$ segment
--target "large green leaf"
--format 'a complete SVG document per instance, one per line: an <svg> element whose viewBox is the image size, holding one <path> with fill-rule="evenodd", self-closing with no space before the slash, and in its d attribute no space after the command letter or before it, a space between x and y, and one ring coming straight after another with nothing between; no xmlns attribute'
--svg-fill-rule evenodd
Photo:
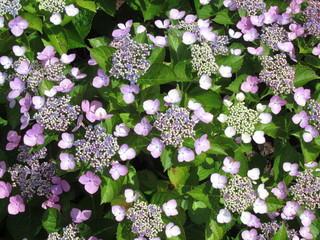
<svg viewBox="0 0 320 240"><path fill-rule="evenodd" d="M40 18L40 17L35 14L26 12L19 14L23 19L27 20L28 24L28 28L34 29L42 33L43 24L41 19Z"/></svg>
<svg viewBox="0 0 320 240"><path fill-rule="evenodd" d="M121 189L123 184L124 178L125 177L121 177L117 180L114 180L111 178L104 176L102 178L102 183L100 187L101 189L101 203L104 203L111 202L113 198L117 196Z"/></svg>
<svg viewBox="0 0 320 240"><path fill-rule="evenodd" d="M43 228L47 231L48 234L55 232L59 232L62 227L67 224L66 220L64 219L62 215L57 209L53 208L48 208L43 215L42 220L42 224Z"/></svg>
<svg viewBox="0 0 320 240"><path fill-rule="evenodd" d="M113 17L115 16L116 12L116 1L114 0L97 0L98 4L103 11L109 15Z"/></svg>
<svg viewBox="0 0 320 240"><path fill-rule="evenodd" d="M286 240L288 239L288 235L286 229L285 223L283 222L281 227L280 228L275 234L272 239L273 240Z"/></svg>
<svg viewBox="0 0 320 240"><path fill-rule="evenodd" d="M106 72L108 72L112 65L112 63L111 59L112 55L116 50L116 49L110 46L100 46L102 47L94 48L88 48L88 49L91 53L93 57L97 62L99 64L100 68Z"/></svg>
<svg viewBox="0 0 320 240"><path fill-rule="evenodd" d="M172 165L172 154L171 150L164 149L160 157L160 160L164 169L164 171L165 171L171 167Z"/></svg>
<svg viewBox="0 0 320 240"><path fill-rule="evenodd" d="M215 199L212 197L213 195L210 196L209 192L213 189L212 188L208 182L197 186L187 193L189 195L196 200L203 202L208 208L213 209L214 209L215 202L219 199ZM216 195L215 197L217 197Z"/></svg>
<svg viewBox="0 0 320 240"><path fill-rule="evenodd" d="M95 1L81 0L75 0L76 4L81 7L85 9L87 9L91 11L96 12L96 6Z"/></svg>
<svg viewBox="0 0 320 240"><path fill-rule="evenodd" d="M171 167L168 171L168 175L171 182L175 187L177 190L179 187L179 185L183 185L185 181L186 181L190 174L189 171L189 167L183 167L180 166L176 167Z"/></svg>
<svg viewBox="0 0 320 240"><path fill-rule="evenodd" d="M74 18L73 16L72 22L74 27L78 33L82 40L87 36L91 29L91 26L93 18L95 14L95 13L89 10L85 9L82 9Z"/></svg>
<svg viewBox="0 0 320 240"><path fill-rule="evenodd" d="M304 85L309 82L313 80L318 79L320 78L313 70L305 66L299 65L295 65L295 74L294 83L295 87L299 87Z"/></svg>
<svg viewBox="0 0 320 240"><path fill-rule="evenodd" d="M44 31L47 35L49 39L50 43L60 55L67 52L68 50L68 45L67 34L64 28L60 26L49 26L51 27L44 28Z"/></svg>

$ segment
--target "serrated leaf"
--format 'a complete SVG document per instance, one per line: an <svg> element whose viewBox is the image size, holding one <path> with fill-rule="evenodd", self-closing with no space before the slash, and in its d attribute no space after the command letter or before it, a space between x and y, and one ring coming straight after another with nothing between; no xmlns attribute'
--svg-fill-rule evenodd
<svg viewBox="0 0 320 240"><path fill-rule="evenodd" d="M171 167L172 165L172 152L170 150L164 149L160 157L160 160L164 169L164 171L165 171Z"/></svg>
<svg viewBox="0 0 320 240"><path fill-rule="evenodd" d="M215 221L216 220L211 219L210 222L207 223L205 236L206 236L205 240L219 240L223 239L225 234L226 234L227 230L227 228L226 224L220 224Z"/></svg>
<svg viewBox="0 0 320 240"><path fill-rule="evenodd" d="M94 48L88 48L88 49L91 53L93 57L97 62L99 64L100 68L106 72L108 72L112 65L112 63L111 59L112 55L116 50L116 49L110 46L100 46L102 47Z"/></svg>
<svg viewBox="0 0 320 240"><path fill-rule="evenodd" d="M182 167L178 166L180 167L171 167L168 171L168 175L171 182L175 187L177 189L178 189L180 184L182 184L182 186L187 179L190 174L189 173L189 167Z"/></svg>
<svg viewBox="0 0 320 240"><path fill-rule="evenodd" d="M76 4L81 7L87 9L91 11L96 12L96 5L94 1L82 0L75 0Z"/></svg>
<svg viewBox="0 0 320 240"><path fill-rule="evenodd" d="M113 17L115 16L116 12L116 1L114 0L98 0L98 3L100 7L104 12Z"/></svg>
<svg viewBox="0 0 320 240"><path fill-rule="evenodd" d="M215 22L221 24L233 24L233 22L229 16L228 13L230 12L229 9L223 9L223 10L217 13L217 14L213 20Z"/></svg>
<svg viewBox="0 0 320 240"><path fill-rule="evenodd" d="M60 231L61 228L65 226L66 221L64 221L62 214L55 208L48 208L43 215L42 220L42 225L43 227L47 232L49 234L51 233Z"/></svg>
<svg viewBox="0 0 320 240"><path fill-rule="evenodd" d="M28 24L28 28L30 28L38 31L42 33L43 24L41 19L37 15L32 13L25 12L20 14L19 14L23 19L27 20Z"/></svg>
<svg viewBox="0 0 320 240"><path fill-rule="evenodd" d="M120 177L118 180L114 180L108 177L103 176L102 179L103 182L102 183L100 186L101 190L101 204L111 202L114 197L119 193L123 185L124 177Z"/></svg>
<svg viewBox="0 0 320 240"><path fill-rule="evenodd" d="M286 227L284 223L282 223L282 226L280 228L275 234L272 239L273 240L288 240L288 235L286 229Z"/></svg>
<svg viewBox="0 0 320 240"><path fill-rule="evenodd" d="M300 65L296 65L294 66L295 70L294 86L296 87L300 87L313 80L318 79L320 78L313 70L305 66Z"/></svg>
<svg viewBox="0 0 320 240"><path fill-rule="evenodd" d="M109 44L109 40L105 37L98 37L96 38L88 39L88 40L90 44L93 48L97 48L103 46L108 46Z"/></svg>
<svg viewBox="0 0 320 240"><path fill-rule="evenodd" d="M270 197L266 198L265 202L266 202L268 208L268 212L274 212L283 207L284 205L276 198L272 196L268 196Z"/></svg>
<svg viewBox="0 0 320 240"><path fill-rule="evenodd" d="M47 35L50 41L50 43L61 56L63 53L67 53L68 49L67 33L65 31L63 27L59 26L51 26L49 27L44 29L44 31Z"/></svg>
<svg viewBox="0 0 320 240"><path fill-rule="evenodd" d="M84 9L83 8L77 15L73 17L72 22L74 27L82 40L87 36L91 29L91 26L93 18L95 14L91 11Z"/></svg>
<svg viewBox="0 0 320 240"><path fill-rule="evenodd" d="M204 183L202 184L197 186L193 189L192 190L187 192L187 194L191 196L193 198L204 203L208 208L213 209L212 200L214 200L210 197L209 196L209 192L211 189L211 187L209 183Z"/></svg>

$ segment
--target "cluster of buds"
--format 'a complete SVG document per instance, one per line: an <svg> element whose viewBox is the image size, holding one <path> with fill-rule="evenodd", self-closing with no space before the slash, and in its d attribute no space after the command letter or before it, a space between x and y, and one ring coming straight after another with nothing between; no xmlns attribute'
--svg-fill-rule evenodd
<svg viewBox="0 0 320 240"><path fill-rule="evenodd" d="M52 13L56 13L63 12L66 5L65 0L37 0L39 3L39 9L47 11Z"/></svg>
<svg viewBox="0 0 320 240"><path fill-rule="evenodd" d="M235 0L234 3L235 7L239 9L245 10L249 16L251 16L255 15L260 12L263 13L266 11L266 5L264 1L265 0Z"/></svg>
<svg viewBox="0 0 320 240"><path fill-rule="evenodd" d="M275 23L274 22L271 26L265 27L262 30L263 33L260 35L261 41L274 50L279 50L278 43L287 42L288 40L288 34L286 30L281 26Z"/></svg>
<svg viewBox="0 0 320 240"><path fill-rule="evenodd" d="M0 16L4 16L5 14L9 14L13 16L19 15L18 14L19 11L22 7L20 3L20 0L3 0L1 1L0 2Z"/></svg>
<svg viewBox="0 0 320 240"><path fill-rule="evenodd" d="M303 12L304 15L306 19L306 24L305 22L304 26L310 35L311 34L317 37L318 38L320 38L320 2L315 0L311 0L307 2L308 6L306 8Z"/></svg>
<svg viewBox="0 0 320 240"><path fill-rule="evenodd" d="M81 240L85 240L87 239L78 236L78 234L81 232L75 223L72 223L67 226L63 228L62 233L62 237L59 233L55 232L50 234L49 235L47 239L48 240Z"/></svg>

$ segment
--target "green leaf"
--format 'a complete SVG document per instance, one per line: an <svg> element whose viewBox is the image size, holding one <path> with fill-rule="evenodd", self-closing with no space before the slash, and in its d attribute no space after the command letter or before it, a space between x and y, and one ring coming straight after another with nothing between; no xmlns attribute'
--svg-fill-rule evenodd
<svg viewBox="0 0 320 240"><path fill-rule="evenodd" d="M220 67L222 65L226 66L230 66L232 69L232 73L235 73L240 70L243 64L244 60L244 55L240 56L232 55L228 55L230 56L216 56L216 61Z"/></svg>
<svg viewBox="0 0 320 240"><path fill-rule="evenodd" d="M104 37L99 37L95 38L89 39L88 40L90 44L93 48L97 48L103 46L108 46L110 41L109 42L108 38Z"/></svg>
<svg viewBox="0 0 320 240"><path fill-rule="evenodd" d="M96 12L96 5L94 1L80 0L75 0L76 4L81 7L89 10L93 12Z"/></svg>
<svg viewBox="0 0 320 240"><path fill-rule="evenodd" d="M230 9L223 9L222 11L218 12L214 19L213 20L214 22L225 25L226 24L233 24L233 22L229 16L230 15L228 15L230 11L228 10Z"/></svg>
<svg viewBox="0 0 320 240"><path fill-rule="evenodd" d="M225 88L233 92L234 93L238 93L240 91L240 87L243 82L247 80L245 79L249 76L247 74L243 74L239 76L235 79L235 80L231 82L231 84L227 87Z"/></svg>
<svg viewBox="0 0 320 240"><path fill-rule="evenodd" d="M77 15L73 17L72 22L74 27L81 38L81 40L85 39L85 38L88 34L90 32L91 28L92 21L95 14L91 11L84 9L77 14Z"/></svg>
<svg viewBox="0 0 320 240"><path fill-rule="evenodd" d="M201 201L189 201L188 213L190 217L191 220L195 223L199 224L199 225L207 222L210 214L210 212L207 208L206 204L205 204Z"/></svg>
<svg viewBox="0 0 320 240"><path fill-rule="evenodd" d="M137 9L142 12L143 16L145 21L153 19L155 16L159 16L160 12L161 13L165 6L163 3L163 0L132 0L127 2L130 4L134 6Z"/></svg>
<svg viewBox="0 0 320 240"><path fill-rule="evenodd" d="M217 109L221 107L222 105L222 101L220 95L215 92L211 91L204 91L199 87L195 87L188 93L188 97L191 98L192 98L197 101L196 102L200 103L206 108L213 108Z"/></svg>
<svg viewBox="0 0 320 240"><path fill-rule="evenodd" d="M55 208L48 208L43 215L42 220L42 225L43 227L47 232L49 234L51 233L60 231L60 230L66 223L66 222L61 213Z"/></svg>
<svg viewBox="0 0 320 240"><path fill-rule="evenodd" d="M160 47L156 46L155 47L152 51L150 57L147 59L150 61L150 65L152 65L154 63L162 63L164 61L165 55L165 48Z"/></svg>
<svg viewBox="0 0 320 240"><path fill-rule="evenodd" d="M148 170L141 170L143 171L139 171L137 175L139 179L140 185L140 189L144 192L151 192L155 191L156 188L159 180L157 176L152 172Z"/></svg>
<svg viewBox="0 0 320 240"><path fill-rule="evenodd" d="M179 187L179 185L183 185L185 181L186 181L190 174L189 172L190 168L188 167L182 167L178 166L180 167L171 167L168 171L168 176L171 182L175 187L177 190Z"/></svg>
<svg viewBox="0 0 320 240"><path fill-rule="evenodd" d="M302 139L304 138L300 138L300 140L302 152L306 162L310 162L315 161L318 157L320 153L320 140L318 139L315 140L311 142L307 143Z"/></svg>
<svg viewBox="0 0 320 240"><path fill-rule="evenodd" d="M66 32L64 28L60 26L52 26L45 28L44 31L47 35L49 39L51 45L54 46L55 50L61 55L64 53L67 53L68 49L67 33Z"/></svg>
<svg viewBox="0 0 320 240"><path fill-rule="evenodd" d="M213 205L211 204L214 202L212 198L212 197L209 196L209 191L213 190L212 189L212 188L208 182L200 185L199 185L187 193L189 195L196 200L203 202L209 209L214 209ZM215 200L217 200L216 198Z"/></svg>
<svg viewBox="0 0 320 240"><path fill-rule="evenodd" d="M288 235L286 230L286 226L285 226L284 222L282 222L282 226L280 228L275 234L272 239L273 240L288 240Z"/></svg>
<svg viewBox="0 0 320 240"><path fill-rule="evenodd" d="M117 224L117 234L116 239L119 240L126 240L133 239L135 238L135 234L132 233L130 224L126 224L125 221L123 221Z"/></svg>
<svg viewBox="0 0 320 240"><path fill-rule="evenodd" d="M125 178L121 177L117 180L116 181L111 178L104 176L102 178L101 193L101 204L104 203L111 202L114 197L119 193L123 185L123 181L124 179Z"/></svg>
<svg viewBox="0 0 320 240"><path fill-rule="evenodd" d="M204 239L209 240L219 240L223 239L225 234L226 234L228 228L227 227L228 224L220 224L215 221L216 220L211 219L210 222L207 223L205 234L206 238Z"/></svg>
<svg viewBox="0 0 320 240"><path fill-rule="evenodd" d="M317 76L315 72L311 69L305 66L300 65L297 65L293 66L295 69L295 74L294 83L295 87L300 87L313 80L318 79L320 78L319 76Z"/></svg>
<svg viewBox="0 0 320 240"><path fill-rule="evenodd" d="M98 4L103 11L109 15L113 17L115 17L116 11L116 1L114 0L97 0Z"/></svg>
<svg viewBox="0 0 320 240"><path fill-rule="evenodd" d="M270 197L266 198L265 202L266 202L268 208L268 212L274 212L283 207L284 205L276 198L272 196L268 196Z"/></svg>
<svg viewBox="0 0 320 240"><path fill-rule="evenodd" d="M170 34L168 37L168 43L170 52L170 56L173 63L173 65L175 65L182 61L187 60L191 58L191 54L189 48L188 50L188 46L182 43L182 38L177 36L173 35Z"/></svg>
<svg viewBox="0 0 320 240"><path fill-rule="evenodd" d="M0 117L0 125L6 126L8 122L8 121Z"/></svg>
<svg viewBox="0 0 320 240"><path fill-rule="evenodd" d="M172 165L172 154L171 150L168 150L165 148L162 153L160 157L160 160L164 169L164 171L165 171L171 167Z"/></svg>
<svg viewBox="0 0 320 240"><path fill-rule="evenodd" d="M111 59L112 55L116 50L115 48L108 46L100 46L102 47L94 48L88 48L88 49L91 53L93 57L97 62L99 64L100 68L106 72L108 72L112 65L112 63Z"/></svg>
<svg viewBox="0 0 320 240"><path fill-rule="evenodd" d="M38 31L42 33L43 24L41 19L37 15L32 13L24 12L25 13L21 13L20 15L23 19L27 20L28 24L28 28L30 28Z"/></svg>

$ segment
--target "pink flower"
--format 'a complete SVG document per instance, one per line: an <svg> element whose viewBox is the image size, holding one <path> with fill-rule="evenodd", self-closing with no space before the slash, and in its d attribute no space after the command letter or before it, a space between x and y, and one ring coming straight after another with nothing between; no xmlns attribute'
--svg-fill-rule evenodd
<svg viewBox="0 0 320 240"><path fill-rule="evenodd" d="M70 187L69 183L65 180L63 180L59 177L58 176L54 176L51 181L54 185L51 188L51 190L52 194L57 195L59 195L63 193L64 192L68 192L70 191Z"/></svg>
<svg viewBox="0 0 320 240"><path fill-rule="evenodd" d="M136 153L134 149L132 148L128 148L130 147L126 144L122 144L118 152L119 155L121 160L123 161L128 160L130 160L136 157Z"/></svg>
<svg viewBox="0 0 320 240"><path fill-rule="evenodd" d="M12 99L16 98L24 91L26 87L25 86L25 81L24 83L21 79L17 78L14 78L14 80L10 81L9 85L10 85L11 90L8 95L8 97Z"/></svg>
<svg viewBox="0 0 320 240"><path fill-rule="evenodd" d="M270 191L278 198L281 199L285 199L287 195L287 193L286 186L284 182L279 182L278 184L278 188L274 188Z"/></svg>
<svg viewBox="0 0 320 240"><path fill-rule="evenodd" d="M315 47L313 48L312 53L313 55L318 56L319 59L320 57L320 43Z"/></svg>
<svg viewBox="0 0 320 240"><path fill-rule="evenodd" d="M32 129L29 129L24 136L23 140L25 145L30 146L35 146L36 144L40 145L44 143L43 128L40 124L34 124L32 127Z"/></svg>
<svg viewBox="0 0 320 240"><path fill-rule="evenodd" d="M289 175L292 176L297 176L298 174L298 169L299 167L297 163L294 163L292 164L288 162L284 162L283 165L283 169L285 172L289 172Z"/></svg>
<svg viewBox="0 0 320 240"><path fill-rule="evenodd" d="M194 145L197 156L198 155L209 150L210 148L210 142L207 138L207 134L204 134L204 135L200 137L201 138L195 140Z"/></svg>
<svg viewBox="0 0 320 240"><path fill-rule="evenodd" d="M98 101L95 101L95 100L90 103L88 100L83 100L82 103L82 109L86 114L86 118L91 122L95 122L96 120L100 120L109 118L113 116L112 114L107 114L107 112L102 107L102 103Z"/></svg>
<svg viewBox="0 0 320 240"><path fill-rule="evenodd" d="M67 79L62 80L59 84L59 86L54 86L53 88L58 92L66 93L71 91L73 88L75 84L76 83L74 83L70 80L66 78Z"/></svg>
<svg viewBox="0 0 320 240"><path fill-rule="evenodd" d="M312 234L310 232L310 228L308 227L303 227L301 228L300 228L299 232L302 237L306 239L312 239L314 238Z"/></svg>
<svg viewBox="0 0 320 240"><path fill-rule="evenodd" d="M6 171L6 163L4 161L0 161L0 178L2 178Z"/></svg>
<svg viewBox="0 0 320 240"><path fill-rule="evenodd" d="M264 13L265 18L264 23L267 24L271 24L277 21L279 17L278 12L279 14L279 11L278 6L271 6L268 11L269 12Z"/></svg>
<svg viewBox="0 0 320 240"><path fill-rule="evenodd" d="M264 214L268 212L268 208L264 200L263 200L259 198L257 198L253 204L253 209L255 213L257 213Z"/></svg>
<svg viewBox="0 0 320 240"><path fill-rule="evenodd" d="M195 156L193 151L190 149L186 147L180 147L178 151L178 161L181 162L186 161L184 162L189 162L193 160L194 160Z"/></svg>
<svg viewBox="0 0 320 240"><path fill-rule="evenodd" d="M273 96L270 100L270 102L268 106L272 109L271 110L274 114L278 114L281 110L281 107L285 105L287 102L286 100L282 99L278 96Z"/></svg>
<svg viewBox="0 0 320 240"><path fill-rule="evenodd" d="M165 233L167 238L169 238L177 236L181 234L181 231L179 227L175 225L174 224L173 222L169 222L166 226Z"/></svg>
<svg viewBox="0 0 320 240"><path fill-rule="evenodd" d="M113 134L115 135L113 136L120 137L124 137L128 136L129 132L130 132L130 128L126 125L124 123L120 123L122 124L116 125L115 130Z"/></svg>
<svg viewBox="0 0 320 240"><path fill-rule="evenodd" d="M76 79L82 79L86 77L88 75L84 73L81 73L79 69L79 68L74 67L74 68L71 69L70 75Z"/></svg>
<svg viewBox="0 0 320 240"><path fill-rule="evenodd" d="M140 123L137 124L134 129L134 132L139 135L146 136L148 135L152 128L152 125L151 125L146 117L143 117Z"/></svg>
<svg viewBox="0 0 320 240"><path fill-rule="evenodd" d="M205 112L205 110L201 107L195 111L194 114L193 118L198 119L207 124L211 122L213 119L213 115L211 113Z"/></svg>
<svg viewBox="0 0 320 240"><path fill-rule="evenodd" d="M301 222L304 227L307 227L311 225L313 220L317 219L316 218L316 216L310 209L309 211L308 209L304 211L299 217L301 220Z"/></svg>
<svg viewBox="0 0 320 240"><path fill-rule="evenodd" d="M175 199L172 199L167 202L163 204L162 208L164 212L167 217L174 216L178 215L178 212L176 208L177 208L177 203Z"/></svg>
<svg viewBox="0 0 320 240"><path fill-rule="evenodd" d="M60 196L54 195L50 195L48 199L47 201L46 199L46 201L41 204L43 205L41 205L43 209L47 209L47 207L54 208L55 208L59 211L61 210L61 206L59 204L55 204L60 200L59 197Z"/></svg>
<svg viewBox="0 0 320 240"><path fill-rule="evenodd" d="M251 76L249 75L246 80L246 81L241 84L241 90L245 92L247 92L256 93L258 90L258 78L255 76Z"/></svg>
<svg viewBox="0 0 320 240"><path fill-rule="evenodd" d="M305 89L302 87L300 87L296 89L295 88L294 99L298 105L303 106L307 105L306 104L306 100L310 99L311 97L311 93L310 89Z"/></svg>
<svg viewBox="0 0 320 240"><path fill-rule="evenodd" d="M0 199L5 199L3 198L9 197L10 194L12 190L12 187L10 183L5 183L7 182L0 181Z"/></svg>
<svg viewBox="0 0 320 240"><path fill-rule="evenodd" d="M135 99L135 95L134 97L133 93L138 94L140 91L139 87L136 85L126 85L122 87L121 86L120 91L124 94L123 97L124 101L128 104L131 104Z"/></svg>
<svg viewBox="0 0 320 240"><path fill-rule="evenodd" d="M249 47L247 47L247 51L251 54L257 56L259 56L263 54L264 52L264 48L261 46L257 48Z"/></svg>
<svg viewBox="0 0 320 240"><path fill-rule="evenodd" d="M90 171L87 172L87 173L81 176L80 175L79 182L84 185L85 185L85 189L89 194L93 194L97 192L101 183L101 179L96 175Z"/></svg>
<svg viewBox="0 0 320 240"><path fill-rule="evenodd" d="M221 175L217 173L212 173L214 174L211 174L210 180L212 184L212 187L216 189L221 189L225 188L227 181L227 177L225 175Z"/></svg>
<svg viewBox="0 0 320 240"><path fill-rule="evenodd" d="M168 95L164 97L164 101L167 103L171 104L172 103L176 103L181 101L181 97L179 92L177 92L179 91L175 89L171 89L168 93Z"/></svg>
<svg viewBox="0 0 320 240"><path fill-rule="evenodd" d="M239 172L240 168L240 162L235 162L233 158L228 156L226 157L225 157L223 162L224 166L222 168L223 171L227 173L236 174Z"/></svg>
<svg viewBox="0 0 320 240"><path fill-rule="evenodd" d="M44 48L42 52L38 52L37 55L37 59L44 61L52 59L55 56L56 52L55 50L54 52L54 47L50 45Z"/></svg>
<svg viewBox="0 0 320 240"><path fill-rule="evenodd" d="M92 211L90 210L85 210L81 211L80 209L76 208L72 208L71 213L70 211L70 215L71 217L73 222L75 223L79 223L83 222L87 220L91 217Z"/></svg>
<svg viewBox="0 0 320 240"><path fill-rule="evenodd" d="M292 121L296 124L300 124L301 129L302 128L306 128L304 127L308 126L308 122L310 117L308 116L306 111L302 110L304 111L299 112L301 113L296 114L292 117Z"/></svg>
<svg viewBox="0 0 320 240"><path fill-rule="evenodd" d="M74 136L73 134L66 133L62 133L62 140L59 141L58 146L63 149L67 149L72 147L73 146Z"/></svg>
<svg viewBox="0 0 320 240"><path fill-rule="evenodd" d="M259 36L259 34L257 30L258 29L252 28L250 30L246 31L246 32L243 36L243 38L245 41L252 42L258 38Z"/></svg>
<svg viewBox="0 0 320 240"><path fill-rule="evenodd" d="M118 205L114 205L113 207L112 205L112 212L116 219L116 221L121 222L124 218L126 215L126 213L125 208L122 207Z"/></svg>
<svg viewBox="0 0 320 240"><path fill-rule="evenodd" d="M69 54L69 55L65 53L62 54L60 59L62 63L67 64L69 64L75 60L76 56L76 54Z"/></svg>
<svg viewBox="0 0 320 240"><path fill-rule="evenodd" d="M109 85L110 81L109 77L108 77L102 69L98 69L98 73L97 71L98 76L94 77L93 82L93 86L96 88L101 88L102 86L106 86L105 87Z"/></svg>
<svg viewBox="0 0 320 240"><path fill-rule="evenodd" d="M59 155L60 161L61 159L60 168L63 170L69 170L69 169L71 170L75 168L76 164L74 160L74 156L71 154L66 153L62 153Z"/></svg>
<svg viewBox="0 0 320 240"><path fill-rule="evenodd" d="M301 207L299 203L292 201L288 201L287 203L286 201L286 205L282 210L282 211L285 215L289 217L293 217L300 211Z"/></svg>
<svg viewBox="0 0 320 240"><path fill-rule="evenodd" d="M222 224L225 223L230 223L232 220L232 216L230 212L226 209L220 209L219 214L217 216L217 222Z"/></svg>
<svg viewBox="0 0 320 240"><path fill-rule="evenodd" d="M10 197L10 202L8 206L8 210L9 214L13 215L17 215L20 212L24 212L25 210L25 206L22 197L20 195L17 195Z"/></svg>
<svg viewBox="0 0 320 240"><path fill-rule="evenodd" d="M6 150L9 151L13 150L14 149L19 145L21 138L16 131L10 130L7 135L7 138L8 142L6 146ZM1 173L0 176L1 178Z"/></svg>
<svg viewBox="0 0 320 240"><path fill-rule="evenodd" d="M253 26L250 19L246 17L242 17L240 21L238 22L236 26L237 26L237 28L241 30L244 34L248 31L253 28Z"/></svg>
<svg viewBox="0 0 320 240"><path fill-rule="evenodd" d="M263 26L265 17L263 14L258 16L256 15L254 16L250 16L250 20L254 26L260 27Z"/></svg>
<svg viewBox="0 0 320 240"><path fill-rule="evenodd" d="M125 199L126 197L126 202L129 203L133 202L137 200L139 196L139 194L134 192L132 189L127 189L124 191Z"/></svg>
<svg viewBox="0 0 320 240"><path fill-rule="evenodd" d="M27 20L23 19L19 16L9 21L8 25L11 30L11 33L17 37L21 36L25 29L28 28L28 24Z"/></svg>
<svg viewBox="0 0 320 240"><path fill-rule="evenodd" d="M178 20L184 17L185 13L185 11L180 11L176 9L171 9L169 15L170 13L170 18L176 20Z"/></svg>
<svg viewBox="0 0 320 240"><path fill-rule="evenodd" d="M110 172L112 178L115 180L119 179L121 177L119 176L123 176L127 175L128 171L128 168L126 166L119 163L114 163L109 171L109 174Z"/></svg>
<svg viewBox="0 0 320 240"><path fill-rule="evenodd" d="M147 100L143 102L143 108L146 112L148 115L152 115L159 111L160 107L160 101L157 99L153 100Z"/></svg>
<svg viewBox="0 0 320 240"><path fill-rule="evenodd" d="M306 142L310 142L314 139L312 138L315 138L319 136L319 134L318 130L317 130L310 125L308 125L305 127L305 131L306 131L303 135L303 140Z"/></svg>
<svg viewBox="0 0 320 240"><path fill-rule="evenodd" d="M242 236L243 240L255 240L257 239L258 233L256 229L252 229L249 231L250 230L246 230L241 233L241 238Z"/></svg>
<svg viewBox="0 0 320 240"><path fill-rule="evenodd" d="M148 144L147 150L150 151L151 154L153 158L157 158L161 156L163 149L164 151L165 146L161 140L155 137L154 137L149 145Z"/></svg>

